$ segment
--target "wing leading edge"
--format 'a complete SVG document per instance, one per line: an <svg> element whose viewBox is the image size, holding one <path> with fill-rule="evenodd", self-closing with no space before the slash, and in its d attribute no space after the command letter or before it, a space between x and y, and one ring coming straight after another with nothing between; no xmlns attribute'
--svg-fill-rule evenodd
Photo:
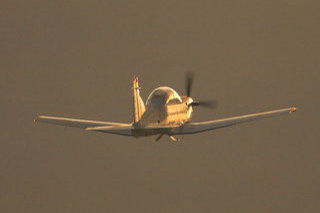
<svg viewBox="0 0 320 213"><path fill-rule="evenodd" d="M192 134L207 131L230 126L246 122L267 118L274 117L294 112L297 109L294 107L290 107L292 108L288 108L270 111L239 116L222 119L215 120L203 122L193 122L185 124L178 128L173 128L171 132L173 136L174 135L187 134Z"/></svg>

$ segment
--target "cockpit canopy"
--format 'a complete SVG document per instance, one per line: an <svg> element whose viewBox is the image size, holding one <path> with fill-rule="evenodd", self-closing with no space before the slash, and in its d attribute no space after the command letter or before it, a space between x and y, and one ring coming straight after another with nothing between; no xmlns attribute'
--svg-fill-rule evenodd
<svg viewBox="0 0 320 213"><path fill-rule="evenodd" d="M154 103L157 104L162 104L181 103L182 101L180 97L176 91L169 87L159 87L155 89L154 89L149 96L146 102L146 105L149 105Z"/></svg>

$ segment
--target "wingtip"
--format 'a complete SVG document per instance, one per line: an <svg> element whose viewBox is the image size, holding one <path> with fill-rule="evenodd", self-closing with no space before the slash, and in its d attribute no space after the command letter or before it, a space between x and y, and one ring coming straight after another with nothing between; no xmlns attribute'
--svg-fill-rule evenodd
<svg viewBox="0 0 320 213"><path fill-rule="evenodd" d="M34 123L37 123L38 121L39 116L36 116L33 120Z"/></svg>
<svg viewBox="0 0 320 213"><path fill-rule="evenodd" d="M292 113L296 111L298 109L295 107L291 107L290 111L288 112L291 113Z"/></svg>
<svg viewBox="0 0 320 213"><path fill-rule="evenodd" d="M40 115L38 115L32 120L36 123L40 122L39 121L39 118L40 120L42 116Z"/></svg>

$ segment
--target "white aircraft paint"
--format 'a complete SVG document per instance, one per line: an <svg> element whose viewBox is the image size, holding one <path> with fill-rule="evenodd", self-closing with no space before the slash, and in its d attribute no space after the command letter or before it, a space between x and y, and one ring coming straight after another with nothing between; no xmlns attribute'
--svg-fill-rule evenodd
<svg viewBox="0 0 320 213"><path fill-rule="evenodd" d="M35 122L39 122L78 128L82 128L88 131L96 131L120 135L137 137L155 135L159 135L156 140L157 141L164 135L168 135L173 142L179 140L173 136L175 135L193 134L216 129L251 121L278 116L296 111L295 107L287 108L276 110L239 116L221 119L203 122L191 122L191 118L193 110L192 102L194 102L191 97L181 96L174 90L169 87L160 87L153 90L147 100L145 105L140 95L140 89L137 78L134 78L133 83L133 104L134 110L133 119L133 123L120 123L66 118L47 116L38 116L35 120Z"/></svg>

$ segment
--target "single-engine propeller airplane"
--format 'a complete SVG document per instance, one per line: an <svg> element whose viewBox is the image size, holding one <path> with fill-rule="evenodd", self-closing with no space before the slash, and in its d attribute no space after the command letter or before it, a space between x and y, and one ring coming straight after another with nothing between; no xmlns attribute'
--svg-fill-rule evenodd
<svg viewBox="0 0 320 213"><path fill-rule="evenodd" d="M158 141L163 135L168 135L173 142L178 141L175 135L193 134L216 129L265 118L273 117L282 115L296 111L295 107L244 115L202 122L191 122L191 118L194 107L201 106L214 109L217 105L217 101L195 101L190 97L193 80L193 73L188 73L186 80L186 96L180 96L176 91L169 87L159 87L153 90L149 96L145 104L140 95L140 88L138 84L138 79L136 76L133 80L133 123L121 123L78 119L46 116L38 116L34 121L70 127L82 128L88 131L95 131L120 135L138 137L144 136L159 135L154 141Z"/></svg>

